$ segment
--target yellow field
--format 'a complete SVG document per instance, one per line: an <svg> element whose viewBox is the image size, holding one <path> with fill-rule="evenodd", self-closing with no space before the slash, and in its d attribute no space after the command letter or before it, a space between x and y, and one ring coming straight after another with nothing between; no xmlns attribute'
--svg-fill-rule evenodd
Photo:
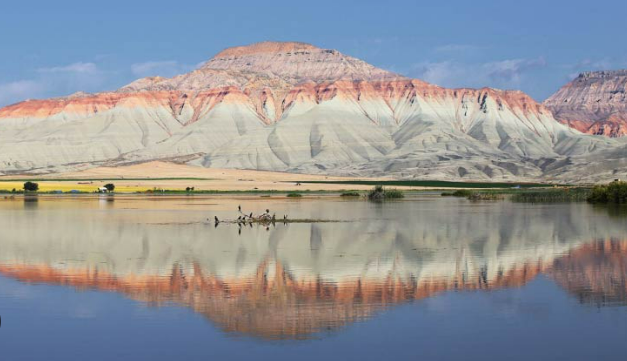
<svg viewBox="0 0 627 361"><path fill-rule="evenodd" d="M41 192L48 192L57 190L67 192L74 190L85 192L93 192L108 183L112 183L116 186L115 191L124 193L135 192L141 192L154 189L183 190L187 187L193 187L197 190L228 191L268 191L272 190L281 191L314 191L323 190L328 191L361 190L370 189L372 186L358 185L326 184L306 184L298 185L299 181L344 180L350 180L350 178L262 171L206 168L160 162L151 162L121 167L104 167L88 169L80 172L34 176ZM24 181L28 176L5 176L0 178L0 190L22 190ZM175 179L177 178L201 178L199 179ZM61 181L57 179L72 179L68 181ZM78 183L93 182L87 185ZM116 179L114 180L98 180L100 179ZM21 179L16 181L10 179Z"/></svg>
<svg viewBox="0 0 627 361"><path fill-rule="evenodd" d="M39 185L39 191L44 192L57 191L68 192L72 190L76 190L82 192L95 192L98 188L103 186L108 183L113 183L116 185L115 192L138 192L145 191L149 189L153 189L153 187L148 187L147 185L141 186L122 184L117 181L106 181L100 182L94 181L93 184L78 184L78 182L68 181L36 181ZM1 181L0 184L0 190L5 190L10 191L14 188L19 191L23 189L23 182Z"/></svg>

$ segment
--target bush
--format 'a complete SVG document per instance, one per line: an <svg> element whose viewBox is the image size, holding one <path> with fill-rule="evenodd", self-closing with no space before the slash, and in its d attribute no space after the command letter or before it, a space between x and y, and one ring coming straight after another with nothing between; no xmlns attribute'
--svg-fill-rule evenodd
<svg viewBox="0 0 627 361"><path fill-rule="evenodd" d="M620 204L627 204L627 182L616 181L607 185L594 187L590 195L587 199L588 202L593 203Z"/></svg>
<svg viewBox="0 0 627 361"><path fill-rule="evenodd" d="M532 191L525 191L514 194L511 198L512 202L533 203L549 203L572 202L578 202L585 201L590 196L591 192L589 189L581 188L575 188L571 189L568 188L564 189L556 189Z"/></svg>
<svg viewBox="0 0 627 361"><path fill-rule="evenodd" d="M460 189L462 190L457 190L453 192L445 192L441 194L441 196L445 196L462 197L469 197L472 193L472 191L465 189Z"/></svg>
<svg viewBox="0 0 627 361"><path fill-rule="evenodd" d="M353 191L349 192L345 192L340 194L341 197L359 197L360 195L360 193L358 192Z"/></svg>
<svg viewBox="0 0 627 361"><path fill-rule="evenodd" d="M298 198L303 196L299 193L291 192L293 193L289 193L288 192L287 197L291 197Z"/></svg>
<svg viewBox="0 0 627 361"><path fill-rule="evenodd" d="M483 201L500 200L504 199L504 195L502 194L490 192L472 192L468 197L469 200L474 201Z"/></svg>
<svg viewBox="0 0 627 361"><path fill-rule="evenodd" d="M389 199L399 199L405 197L402 191L396 189L386 190L382 185L377 185L374 189L369 192L367 196L369 200L377 201L381 201Z"/></svg>
<svg viewBox="0 0 627 361"><path fill-rule="evenodd" d="M385 198L388 199L399 199L404 198L404 194L401 190L395 189L385 190Z"/></svg>
<svg viewBox="0 0 627 361"><path fill-rule="evenodd" d="M111 183L107 183L109 184L105 184L105 186L104 186L109 192L113 192L115 188L115 185Z"/></svg>
<svg viewBox="0 0 627 361"><path fill-rule="evenodd" d="M26 182L25 182L23 187L25 191L35 192L39 190L39 186L38 183L28 181Z"/></svg>

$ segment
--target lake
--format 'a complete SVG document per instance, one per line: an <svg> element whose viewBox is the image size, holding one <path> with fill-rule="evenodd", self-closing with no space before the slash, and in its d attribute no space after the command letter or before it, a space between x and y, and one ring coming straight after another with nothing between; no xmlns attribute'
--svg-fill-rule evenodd
<svg viewBox="0 0 627 361"><path fill-rule="evenodd" d="M212 196L47 196L0 199L0 357L4 360L242 360L246 359L299 360L594 360L624 360L627 348L627 216L618 211L582 203L560 204L520 204L507 201L477 202L431 194L421 194L382 204L329 196L308 196L301 198L220 195ZM330 222L241 226L224 223L215 226L212 218L237 219L239 204L246 213L269 209L279 217L326 220Z"/></svg>

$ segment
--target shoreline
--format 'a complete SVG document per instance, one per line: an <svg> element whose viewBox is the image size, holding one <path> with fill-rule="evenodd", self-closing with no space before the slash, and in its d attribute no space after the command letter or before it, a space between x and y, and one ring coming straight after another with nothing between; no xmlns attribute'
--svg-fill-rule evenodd
<svg viewBox="0 0 627 361"><path fill-rule="evenodd" d="M249 170L205 168L164 162L150 162L120 167L101 167L88 169L77 172L59 173L29 177L25 175L0 176L0 194L14 194L22 190L25 181L38 182L40 193L73 194L93 193L108 183L114 183L116 194L159 193L167 193L186 194L186 188L194 188L194 194L226 194L241 193L254 194L295 192L299 193L367 191L376 185L382 185L389 188L396 188L403 191L427 191L463 189L489 189L565 187L569 185L537 182L482 181L410 180L400 180L388 178L337 177L331 176Z"/></svg>

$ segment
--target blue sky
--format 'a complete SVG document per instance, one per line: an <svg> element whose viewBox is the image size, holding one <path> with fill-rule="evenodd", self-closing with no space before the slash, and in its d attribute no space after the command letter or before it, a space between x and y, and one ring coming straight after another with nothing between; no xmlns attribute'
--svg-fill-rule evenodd
<svg viewBox="0 0 627 361"><path fill-rule="evenodd" d="M66 95L81 90L91 92L115 89L139 77L150 75L170 76L188 71L224 48L267 40L292 40L308 42L324 48L333 48L383 68L448 87L492 87L521 89L538 100L543 100L580 71L627 68L627 48L623 39L627 2L615 0L572 1L491 1L363 1L219 1L71 1L22 1L4 2L0 7L0 106L26 99Z"/></svg>

